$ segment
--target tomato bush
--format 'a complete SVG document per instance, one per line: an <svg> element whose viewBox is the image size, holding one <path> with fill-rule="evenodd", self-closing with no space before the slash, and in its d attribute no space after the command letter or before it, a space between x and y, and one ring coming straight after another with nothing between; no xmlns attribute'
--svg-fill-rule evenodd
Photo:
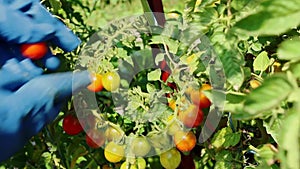
<svg viewBox="0 0 300 169"><path fill-rule="evenodd" d="M142 9L144 0L118 1L67 1L47 0L41 2L78 35L84 43L74 52L66 53L53 46L49 46L52 52L62 59L61 71L75 70L78 62L92 72L101 74L103 89L93 89L88 94L94 96L95 104L88 105L90 99L74 100L75 95L62 110L57 119L50 124L40 133L31 139L24 149L8 160L0 164L0 168L119 168L123 166L138 167L138 156L144 156L146 168L183 168L188 165L192 168L296 168L300 165L299 134L299 90L300 33L299 22L300 1L296 0L283 1L279 0L211 0L163 1L166 20L166 25L149 29L143 17L131 17L131 19L116 19L143 13ZM104 130L102 134L95 134L95 139L89 139L86 134L91 131L79 132L75 128L69 129L75 134L67 135L64 117L76 112L79 119L84 119L84 129ZM86 142L87 137L91 144L101 136L106 137L101 142L102 148L95 149ZM148 143L139 144L139 140L131 144L136 138L147 138ZM196 111L188 111L191 104L198 108L191 108ZM158 50L151 47L156 46Z"/></svg>

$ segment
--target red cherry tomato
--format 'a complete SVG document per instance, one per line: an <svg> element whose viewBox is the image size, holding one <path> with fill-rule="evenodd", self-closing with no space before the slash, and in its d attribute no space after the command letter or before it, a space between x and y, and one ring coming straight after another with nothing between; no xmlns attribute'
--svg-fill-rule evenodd
<svg viewBox="0 0 300 169"><path fill-rule="evenodd" d="M105 134L104 131L93 129L89 130L86 134L86 142L89 147L94 148L95 148L95 149L100 147L103 146L106 140Z"/></svg>
<svg viewBox="0 0 300 169"><path fill-rule="evenodd" d="M72 135L76 135L83 131L83 129L79 121L74 115L70 114L69 114L65 116L63 120L63 129L67 134Z"/></svg>
<svg viewBox="0 0 300 169"><path fill-rule="evenodd" d="M102 90L103 90L102 77L102 75L100 74L93 74L91 75L92 77L92 82L91 84L87 86L87 89L93 92L98 92Z"/></svg>
<svg viewBox="0 0 300 169"><path fill-rule="evenodd" d="M170 75L171 74L165 71L162 71L161 77L161 81L162 79L165 83L166 82L168 78Z"/></svg>
<svg viewBox="0 0 300 169"><path fill-rule="evenodd" d="M21 52L23 56L31 59L36 60L40 59L44 56L45 56L48 50L47 44L44 42L40 42L38 43L26 44L22 44L21 47Z"/></svg>

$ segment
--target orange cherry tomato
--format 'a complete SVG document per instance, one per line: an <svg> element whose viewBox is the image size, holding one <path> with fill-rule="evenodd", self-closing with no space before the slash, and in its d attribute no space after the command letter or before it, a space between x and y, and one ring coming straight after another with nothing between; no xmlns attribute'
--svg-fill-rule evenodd
<svg viewBox="0 0 300 169"><path fill-rule="evenodd" d="M211 86L208 84L203 84L199 91L192 89L193 90L189 92L190 94L191 101L195 104L197 104L201 109L210 107L211 103L211 101L206 97L202 91L205 90L211 90Z"/></svg>
<svg viewBox="0 0 300 169"><path fill-rule="evenodd" d="M40 42L38 43L26 44L22 44L21 47L21 52L23 56L31 59L36 60L40 59L44 56L45 56L48 50L47 44L44 42Z"/></svg>
<svg viewBox="0 0 300 169"><path fill-rule="evenodd" d="M184 125L190 128L195 128L199 126L202 123L204 114L203 114L202 110L197 107L199 106L194 105L190 105L186 110L182 111L179 112L178 119L183 122Z"/></svg>
<svg viewBox="0 0 300 169"><path fill-rule="evenodd" d="M102 90L103 90L102 75L100 74L94 74L90 75L92 76L92 83L86 87L88 88L87 89L93 92L98 92Z"/></svg>
<svg viewBox="0 0 300 169"><path fill-rule="evenodd" d="M175 133L174 138L174 142L176 146L176 148L182 152L188 152L190 151L195 147L196 143L196 137L194 133L190 131L189 132L179 131Z"/></svg>

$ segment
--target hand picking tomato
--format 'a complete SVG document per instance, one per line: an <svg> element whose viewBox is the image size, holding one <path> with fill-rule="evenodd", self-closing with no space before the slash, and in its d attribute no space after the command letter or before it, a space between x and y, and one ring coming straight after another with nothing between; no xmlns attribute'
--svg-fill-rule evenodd
<svg viewBox="0 0 300 169"><path fill-rule="evenodd" d="M89 130L86 134L86 142L89 147L94 148L99 148L104 145L104 144L106 140L105 133L103 131L94 129Z"/></svg>
<svg viewBox="0 0 300 169"><path fill-rule="evenodd" d="M22 44L21 47L21 52L23 56L31 59L36 60L40 59L44 56L45 56L48 50L47 44L44 42L40 42L38 43L26 44Z"/></svg>
<svg viewBox="0 0 300 169"><path fill-rule="evenodd" d="M120 162L124 157L125 153L125 149L123 145L120 145L112 141L113 142L109 142L106 146L104 150L104 153L105 157L109 162L114 163Z"/></svg>
<svg viewBox="0 0 300 169"><path fill-rule="evenodd" d="M160 154L160 161L162 166L167 169L175 169L179 166L181 159L181 155L179 151L174 148L173 148L169 150Z"/></svg>
<svg viewBox="0 0 300 169"><path fill-rule="evenodd" d="M192 131L187 132L181 131L177 131L179 132L176 132L173 139L174 139L174 142L176 146L176 148L182 152L188 152L190 151L195 147L196 143L196 137Z"/></svg>
<svg viewBox="0 0 300 169"><path fill-rule="evenodd" d="M98 92L102 90L103 88L102 80L102 76L101 74L97 74L95 73L91 75L92 79L92 83L91 84L87 86L87 89L93 92Z"/></svg>
<svg viewBox="0 0 300 169"><path fill-rule="evenodd" d="M120 84L120 77L118 73L116 72L108 72L104 74L102 79L103 87L108 91L114 91L119 88Z"/></svg>
<svg viewBox="0 0 300 169"><path fill-rule="evenodd" d="M147 139L144 137L140 136L135 138L134 138L132 142L131 143L131 149L134 154L139 157L142 157L148 154L151 149L151 146Z"/></svg>
<svg viewBox="0 0 300 169"><path fill-rule="evenodd" d="M190 128L193 128L197 127L202 123L203 119L203 114L202 110L198 108L198 106L191 104L186 110L182 111L179 112L178 119L183 122L184 125Z"/></svg>
<svg viewBox="0 0 300 169"><path fill-rule="evenodd" d="M63 125L63 129L67 134L72 135L76 135L83 131L83 129L79 121L74 115L70 114L69 114L64 117L62 127Z"/></svg>

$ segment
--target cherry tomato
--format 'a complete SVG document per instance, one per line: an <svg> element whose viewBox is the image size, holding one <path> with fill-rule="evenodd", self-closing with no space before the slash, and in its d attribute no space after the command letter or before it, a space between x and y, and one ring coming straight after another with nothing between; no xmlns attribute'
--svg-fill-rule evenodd
<svg viewBox="0 0 300 169"><path fill-rule="evenodd" d="M250 81L250 85L252 89L254 89L260 86L262 84L257 80L253 79Z"/></svg>
<svg viewBox="0 0 300 169"><path fill-rule="evenodd" d="M63 129L67 134L72 135L76 135L83 131L83 129L79 121L74 115L70 114L69 114L64 117L62 127L63 125Z"/></svg>
<svg viewBox="0 0 300 169"><path fill-rule="evenodd" d="M131 149L133 153L137 156L142 157L148 154L151 149L151 145L150 144L146 138L142 136L137 136L139 137L134 138L131 143Z"/></svg>
<svg viewBox="0 0 300 169"><path fill-rule="evenodd" d="M44 42L40 42L38 43L26 44L22 44L21 47L21 52L23 56L31 59L36 60L40 59L44 56L45 56L48 50L47 44Z"/></svg>
<svg viewBox="0 0 300 169"><path fill-rule="evenodd" d="M90 129L86 134L86 142L89 147L94 148L99 148L104 145L104 144L106 140L105 134L102 130Z"/></svg>
<svg viewBox="0 0 300 169"><path fill-rule="evenodd" d="M161 70L165 70L165 69L167 66L167 64L165 60L162 60L159 64L159 66Z"/></svg>
<svg viewBox="0 0 300 169"><path fill-rule="evenodd" d="M122 169L145 169L146 167L146 162L144 158L138 157L140 158L137 158L134 164L130 164L127 162L126 161L122 163L121 167L119 168Z"/></svg>
<svg viewBox="0 0 300 169"><path fill-rule="evenodd" d="M103 87L108 91L114 91L119 88L120 84L120 77L118 73L116 72L108 72L104 74L102 78Z"/></svg>
<svg viewBox="0 0 300 169"><path fill-rule="evenodd" d="M190 94L191 100L193 103L198 105L200 109L201 108L206 108L210 107L211 103L209 99L206 97L202 91L205 90L211 90L211 86L208 84L203 84L199 91L195 90L190 91Z"/></svg>
<svg viewBox="0 0 300 169"><path fill-rule="evenodd" d="M160 161L162 166L167 169L175 169L179 166L181 159L181 155L179 151L174 148L173 148L169 150L160 154Z"/></svg>
<svg viewBox="0 0 300 169"><path fill-rule="evenodd" d="M125 150L124 146L118 144L112 141L113 142L109 142L106 146L104 150L104 153L105 157L109 162L114 163L120 162L124 157L125 154Z"/></svg>
<svg viewBox="0 0 300 169"><path fill-rule="evenodd" d="M174 142L176 146L176 148L182 152L188 152L190 151L195 147L196 143L196 137L192 131L185 132L183 131L179 131L175 133L174 138Z"/></svg>
<svg viewBox="0 0 300 169"><path fill-rule="evenodd" d="M106 137L108 141L118 141L122 139L122 133L115 128L110 126L110 127L107 128L105 132Z"/></svg>
<svg viewBox="0 0 300 169"><path fill-rule="evenodd" d="M170 75L171 74L166 71L162 71L161 78L162 81L164 82L168 81L167 80Z"/></svg>
<svg viewBox="0 0 300 169"><path fill-rule="evenodd" d="M179 112L178 119L183 122L184 125L190 128L194 128L199 126L202 123L204 114L203 114L202 110L198 108L198 106L191 104L186 110L182 111Z"/></svg>
<svg viewBox="0 0 300 169"><path fill-rule="evenodd" d="M92 80L91 84L87 86L87 89L93 92L98 92L102 90L103 88L102 79L102 75L100 74L95 74L95 73L91 75L92 79Z"/></svg>

